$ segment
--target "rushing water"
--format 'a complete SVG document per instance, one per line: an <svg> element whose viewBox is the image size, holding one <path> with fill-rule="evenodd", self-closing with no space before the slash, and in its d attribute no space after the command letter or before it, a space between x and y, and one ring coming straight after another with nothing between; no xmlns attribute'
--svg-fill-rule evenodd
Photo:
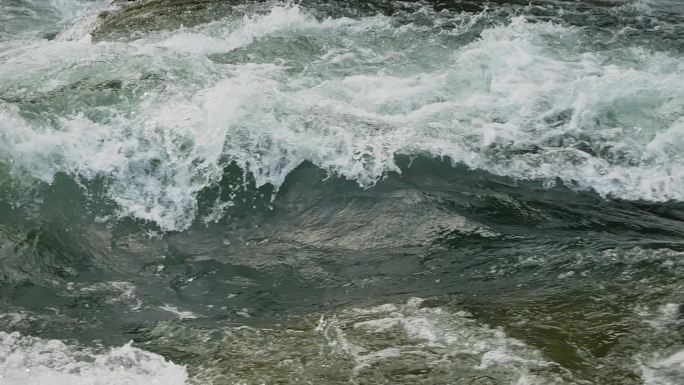
<svg viewBox="0 0 684 385"><path fill-rule="evenodd" d="M676 385L684 382L684 4L681 0L385 1L303 0L299 3L205 0L0 0L0 385L65 384L321 384L616 384Z"/></svg>

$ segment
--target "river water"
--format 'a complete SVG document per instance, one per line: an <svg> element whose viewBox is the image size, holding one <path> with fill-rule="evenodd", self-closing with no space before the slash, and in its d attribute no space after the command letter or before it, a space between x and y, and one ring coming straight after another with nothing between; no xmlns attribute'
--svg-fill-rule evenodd
<svg viewBox="0 0 684 385"><path fill-rule="evenodd" d="M387 1L304 0L300 2L195 0L0 0L0 385L269 384L539 384L674 385L684 383L684 4L679 0Z"/></svg>

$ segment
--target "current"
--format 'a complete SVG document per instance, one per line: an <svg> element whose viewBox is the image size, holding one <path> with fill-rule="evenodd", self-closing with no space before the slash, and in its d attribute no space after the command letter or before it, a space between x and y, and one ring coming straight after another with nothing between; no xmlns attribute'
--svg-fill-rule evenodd
<svg viewBox="0 0 684 385"><path fill-rule="evenodd" d="M680 0L348 0L257 1L253 0L0 0L0 385L143 385L399 384L679 385L684 383L684 1Z"/></svg>

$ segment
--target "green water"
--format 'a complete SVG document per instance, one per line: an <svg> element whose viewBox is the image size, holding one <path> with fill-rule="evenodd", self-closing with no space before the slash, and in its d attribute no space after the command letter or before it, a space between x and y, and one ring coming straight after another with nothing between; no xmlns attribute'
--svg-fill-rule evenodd
<svg viewBox="0 0 684 385"><path fill-rule="evenodd" d="M555 1L345 2L328 0L293 2L172 1L0 0L0 385L10 384L620 384L670 385L684 383L684 243L684 141L684 64L682 60L684 12L679 1Z"/></svg>

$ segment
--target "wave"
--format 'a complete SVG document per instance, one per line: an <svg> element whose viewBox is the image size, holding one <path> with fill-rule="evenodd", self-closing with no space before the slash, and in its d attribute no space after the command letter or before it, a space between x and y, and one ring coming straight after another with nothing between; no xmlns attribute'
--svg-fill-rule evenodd
<svg viewBox="0 0 684 385"><path fill-rule="evenodd" d="M222 180L224 168L233 163L252 176L257 186L271 185L277 190L290 172L306 160L334 175L357 181L362 187L371 187L389 172L401 172L394 159L397 154L447 157L457 164L520 180L543 180L549 187L559 180L578 189L591 189L606 197L653 201L684 200L683 118L680 104L684 97L684 63L674 54L633 46L597 50L590 30L524 16L499 17L490 13L435 13L428 23L419 18L422 9L403 17L382 15L358 18L316 18L297 5L275 5L267 12L229 18L191 28L160 32L132 41L36 41L26 45L0 48L0 130L0 157L18 173L49 183L61 172L82 180L105 178L108 197L120 207L119 215L155 222L163 231L186 230L198 216L197 194Z"/></svg>

